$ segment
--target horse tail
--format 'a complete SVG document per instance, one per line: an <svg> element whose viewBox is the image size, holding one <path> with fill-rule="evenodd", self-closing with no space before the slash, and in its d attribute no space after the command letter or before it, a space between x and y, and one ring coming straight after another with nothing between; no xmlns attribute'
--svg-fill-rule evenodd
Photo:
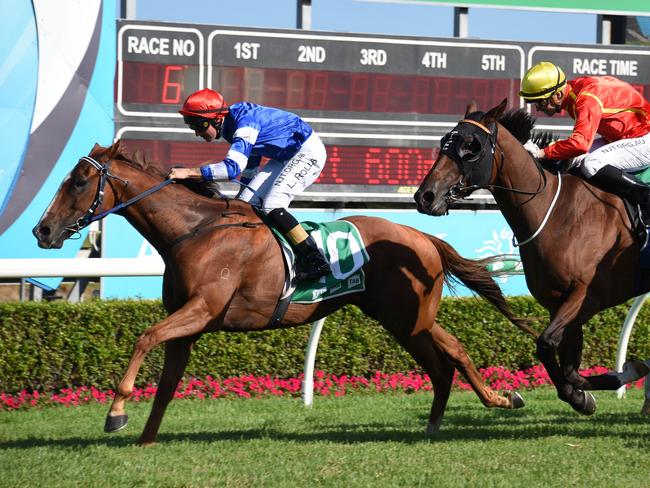
<svg viewBox="0 0 650 488"><path fill-rule="evenodd" d="M452 291L455 285L460 282L489 302L495 307L519 329L536 338L540 335L529 326L534 320L516 317L510 308L500 288L493 278L493 273L487 268L490 264L498 260L498 256L474 260L463 258L452 246L438 238L428 235L431 241L438 251L441 259L445 282Z"/></svg>

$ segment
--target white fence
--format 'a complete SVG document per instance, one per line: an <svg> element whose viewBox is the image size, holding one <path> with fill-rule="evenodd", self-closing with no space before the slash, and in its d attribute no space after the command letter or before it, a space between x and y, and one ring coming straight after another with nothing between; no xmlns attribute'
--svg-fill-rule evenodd
<svg viewBox="0 0 650 488"><path fill-rule="evenodd" d="M139 258L101 258L81 259L77 258L29 259L0 259L0 278L19 278L62 277L77 278L107 276L162 276L164 271L164 264L160 256L148 256ZM313 374L317 347L325 318L313 322L305 356L303 388L303 400L306 406L311 406L313 401ZM619 339L616 358L616 371L622 371L622 367L625 361L629 339L637 316L648 294L637 298L633 304L624 322ZM650 399L650 381L646 377L645 388L645 397ZM624 395L625 387L621 387L617 392L619 399Z"/></svg>

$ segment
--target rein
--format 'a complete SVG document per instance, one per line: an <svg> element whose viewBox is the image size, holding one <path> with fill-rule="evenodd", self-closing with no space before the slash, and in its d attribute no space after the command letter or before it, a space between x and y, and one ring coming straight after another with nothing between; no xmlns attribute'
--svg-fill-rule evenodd
<svg viewBox="0 0 650 488"><path fill-rule="evenodd" d="M100 175L96 195L90 207L81 218L71 225L65 228L75 233L78 233L92 222L100 220L109 215L127 207L171 184L176 183L173 179L166 180L152 187L124 202L121 202L113 207L95 216L95 212L103 201L104 195L104 187L110 178L116 179L121 181L128 185L129 181L112 174L110 172L106 163L101 164L96 160L88 156L82 156L79 160L85 162L96 168ZM235 227L255 228L263 224L247 222L241 223L217 224L204 227L196 227L189 232L175 239L164 248L160 250L160 254L168 251L180 243L186 240L206 231L218 228ZM220 217L227 217L233 214L245 215L239 212L223 212Z"/></svg>
<svg viewBox="0 0 650 488"><path fill-rule="evenodd" d="M524 195L528 195L533 198L541 193L546 189L548 181L544 170L538 162L534 161L542 180L541 186L535 191L526 191L494 184L476 184L463 186L467 171L466 165L456 149L455 153L447 149L448 145L446 143L443 147L443 152L456 161L462 175L459 181L448 189L446 197L447 201L457 201L477 190L484 189L491 191L498 190ZM491 164L496 164L496 150L498 149L502 163L506 155L497 143L497 136L498 124L494 123L494 131L480 122L466 118L459 121L457 127L462 124L470 124L480 129L485 133L490 144L490 154L486 155L484 146L476 158L479 165L489 160ZM558 185L556 193L539 227L528 239L518 243L513 233L512 243L514 247L520 247L534 240L544 228L556 204L560 194L562 183L562 176L558 172ZM455 128L450 134L454 134Z"/></svg>
<svg viewBox="0 0 650 488"><path fill-rule="evenodd" d="M513 232L512 242L513 247L520 247L530 242L535 239L545 226L559 197L561 189L562 183L562 174L558 172L558 187L556 193L542 222L538 228L531 237L522 242L518 243L516 237Z"/></svg>
<svg viewBox="0 0 650 488"><path fill-rule="evenodd" d="M95 212L103 201L104 195L104 187L110 178L116 179L124 182L128 187L129 181L111 174L106 163L102 164L87 155L80 158L79 162L87 162L99 172L100 176L95 197L89 209L73 224L65 228L75 233L78 233L93 222L100 220L109 215L131 205L170 184L176 183L174 180L166 180L126 201L121 203L95 216Z"/></svg>

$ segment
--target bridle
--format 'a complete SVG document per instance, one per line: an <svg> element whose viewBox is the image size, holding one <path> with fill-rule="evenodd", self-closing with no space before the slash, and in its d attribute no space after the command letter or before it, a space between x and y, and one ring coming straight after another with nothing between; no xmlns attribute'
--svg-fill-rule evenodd
<svg viewBox="0 0 650 488"><path fill-rule="evenodd" d="M99 179L96 193L93 201L88 210L73 224L64 228L74 233L71 235L77 234L91 223L102 219L108 215L114 213L131 205L168 185L177 182L171 178L166 180L124 202L119 203L113 207L95 216L95 212L103 202L105 185L111 179L115 179L123 182L127 186L129 181L113 174L109 170L107 163L101 163L89 156L82 156L79 161L88 163L99 172ZM207 226L200 225L188 232L176 238L159 251L161 255L186 240L206 231L218 228L238 227L249 228L256 228L262 224L247 222L236 222L238 223L218 224ZM240 212L232 211L234 212L222 212L220 217L228 217L232 215L245 215ZM251 188L248 189L255 191Z"/></svg>
<svg viewBox="0 0 650 488"><path fill-rule="evenodd" d="M121 181L128 187L129 181L113 174L109 170L107 163L101 163L89 156L84 156L80 158L79 163L84 162L89 164L98 171L99 175L98 184L94 199L89 208L75 223L64 228L72 233L72 235L77 234L83 229L95 221L100 220L112 213L116 212L133 204L151 194L170 184L174 183L174 180L166 180L155 186L147 190L124 202L120 202L112 208L97 215L95 213L102 203L104 198L104 190L106 183L113 179Z"/></svg>
<svg viewBox="0 0 650 488"><path fill-rule="evenodd" d="M451 158L458 166L461 175L458 181L449 188L445 196L447 203L452 203L465 198L478 189L501 190L533 197L543 192L547 185L547 179L543 168L536 163L542 182L538 190L531 192L492 184L493 175L492 166L498 153L501 161L505 160L505 155L497 143L498 124L494 122L492 130L476 120L465 118L460 121L455 128L441 139L441 153ZM469 158L459 153L457 139L462 136L458 128L463 124L470 124L480 129L484 133L480 151ZM468 173L474 173L483 181L473 184L466 184L465 180ZM489 151L487 151L485 142L489 142Z"/></svg>
<svg viewBox="0 0 650 488"><path fill-rule="evenodd" d="M442 145L441 154L445 154L457 163L461 176L457 183L449 188L445 197L447 204L465 198L478 189L501 190L513 193L527 195L531 197L528 201L544 191L547 185L547 178L543 168L538 162L534 161L541 177L541 183L536 191L525 191L489 183L492 179L492 170L487 184L482 181L478 184L468 185L464 183L468 171L477 174L482 178L486 178L487 168L474 169L473 165L490 165L497 164L494 160L498 148L502 163L505 157L504 153L496 143L498 123L494 123L494 130L490 130L483 123L467 118L460 121L454 129L441 140ZM464 158L458 149L457 142L453 147L449 146L454 137L454 133L462 137L457 128L462 124L470 124L481 129L488 137L483 136L490 144L490 152L486 153L485 142L481 143L481 150L470 158ZM528 239L518 243L513 233L512 243L514 247L520 247L532 241L539 235L546 224L558 200L562 184L561 173L558 173L558 186L554 197L541 223L535 232Z"/></svg>

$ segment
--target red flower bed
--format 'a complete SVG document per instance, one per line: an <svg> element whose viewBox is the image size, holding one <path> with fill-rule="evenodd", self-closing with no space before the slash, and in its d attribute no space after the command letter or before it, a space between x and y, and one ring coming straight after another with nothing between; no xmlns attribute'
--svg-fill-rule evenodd
<svg viewBox="0 0 650 488"><path fill-rule="evenodd" d="M203 399L231 397L256 398L275 396L287 396L298 397L301 393L303 377L284 379L248 375L218 380L208 376L204 379L194 378L179 384L174 397L180 399L188 398ZM377 372L370 378L343 375L339 376L317 370L314 376L314 395L329 396L342 396L350 392L370 391L375 392L407 392L430 391L432 386L428 375L415 372L390 374ZM100 391L93 387L82 386L74 389L63 389L48 394L24 390L17 394L0 393L0 410L13 410L50 405L63 405L67 407L94 402L105 404L115 396L112 390ZM513 371L499 367L490 367L479 370L491 388L498 391L528 389L552 384L544 368L539 365L524 371ZM135 388L131 400L136 401L148 400L154 397L156 390L155 384ZM608 370L603 367L595 367L581 372L586 375L601 374ZM454 385L460 389L467 390L472 389L456 375ZM645 379L641 379L627 387L642 387Z"/></svg>

